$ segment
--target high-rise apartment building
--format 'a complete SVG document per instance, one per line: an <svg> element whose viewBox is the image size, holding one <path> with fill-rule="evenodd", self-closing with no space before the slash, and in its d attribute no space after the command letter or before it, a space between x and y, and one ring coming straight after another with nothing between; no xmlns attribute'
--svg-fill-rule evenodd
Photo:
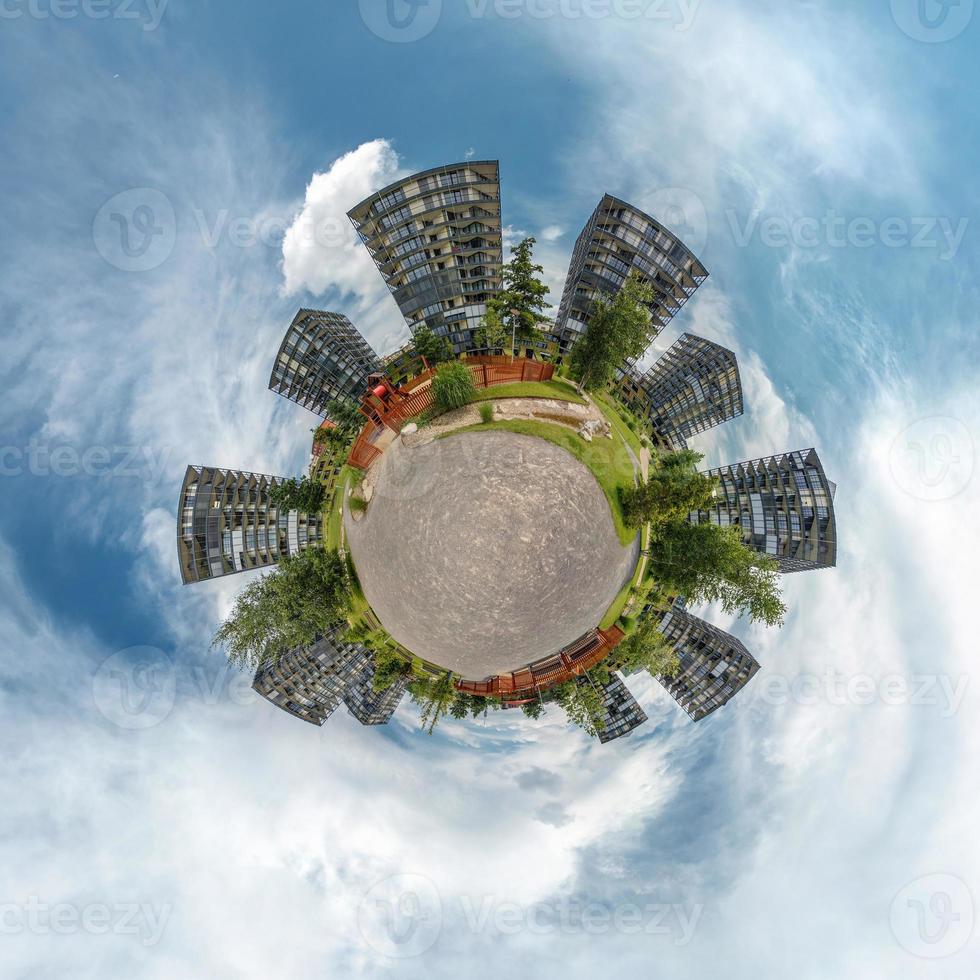
<svg viewBox="0 0 980 980"><path fill-rule="evenodd" d="M597 729L597 736L602 744L627 735L647 721L647 716L641 707L618 674L613 673L609 682L602 686L604 712L603 727ZM582 685L590 685L594 683L589 677L580 677L575 682Z"/></svg>
<svg viewBox="0 0 980 980"><path fill-rule="evenodd" d="M662 617L658 628L671 643L680 660L679 670L673 677L658 677L659 681L695 722L724 705L747 684L759 669L759 664L737 638L687 612L683 600L678 599Z"/></svg>
<svg viewBox="0 0 980 980"><path fill-rule="evenodd" d="M565 283L557 318L557 328L562 354L567 354L587 326L595 297L602 295L609 299L618 293L630 273L635 271L652 289L654 298L650 306L651 318L649 338L651 342L709 274L700 261L680 239L652 217L624 201L606 193L601 200L577 239Z"/></svg>
<svg viewBox="0 0 980 980"><path fill-rule="evenodd" d="M487 301L502 288L502 249L499 170L498 161L467 161L430 169L395 182L365 199L348 213L413 333L424 324L436 334L447 338L457 354L480 347L476 334L485 315Z"/></svg>
<svg viewBox="0 0 980 980"><path fill-rule="evenodd" d="M384 691L374 692L371 682L375 671L372 654L362 645L342 641L338 631L317 640L309 646L299 647L284 654L277 663L262 667L257 671L252 685L254 690L276 706L301 719L321 726L343 700L351 714L363 725L386 724L403 696L406 682L403 678Z"/></svg>
<svg viewBox="0 0 980 980"><path fill-rule="evenodd" d="M283 557L297 554L319 541L321 534L320 515L280 510L269 497L274 486L283 482L285 478L215 467L187 466L180 493L178 531L178 555L182 578L185 584L258 568L272 567Z"/></svg>
<svg viewBox="0 0 980 980"><path fill-rule="evenodd" d="M296 314L282 341L271 373L269 388L323 417L329 415L329 404L339 398L359 403L366 390L368 374L382 370L381 359L345 315L334 312L302 309Z"/></svg>
<svg viewBox="0 0 980 980"><path fill-rule="evenodd" d="M625 369L618 380L620 396L636 415L648 419L658 435L677 447L685 447L687 438L743 414L743 397L738 365L734 354L726 348L697 336L685 333L642 375L630 368Z"/></svg>
<svg viewBox="0 0 980 980"><path fill-rule="evenodd" d="M776 558L782 572L794 572L834 566L836 562L836 527L834 511L835 484L828 480L815 450L811 448L733 464L707 471L719 481L715 499L709 510L692 515L692 519L727 526L739 526L744 543L756 550Z"/></svg>

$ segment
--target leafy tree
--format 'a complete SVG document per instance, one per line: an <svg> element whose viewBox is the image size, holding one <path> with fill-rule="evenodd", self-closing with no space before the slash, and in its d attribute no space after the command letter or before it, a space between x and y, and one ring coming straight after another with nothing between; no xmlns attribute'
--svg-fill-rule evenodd
<svg viewBox="0 0 980 980"><path fill-rule="evenodd" d="M326 551L320 548L309 548L300 554L283 558L274 570L248 584L238 596L232 611L215 633L213 645L224 644L229 661L239 666L255 669L264 664L277 662L282 653L291 648L310 643L339 624L350 609L351 599L343 561L336 551Z"/></svg>
<svg viewBox="0 0 980 980"><path fill-rule="evenodd" d="M467 404L477 391L469 368L461 361L453 361L439 366L432 381L434 400L434 404L442 411L461 407Z"/></svg>
<svg viewBox="0 0 980 980"><path fill-rule="evenodd" d="M544 714L544 707L540 700L532 700L521 705L522 712L528 717L535 720L539 719Z"/></svg>
<svg viewBox="0 0 980 980"><path fill-rule="evenodd" d="M605 712L602 694L587 673L558 685L552 689L553 698L564 710L570 721L578 725L591 736L604 729Z"/></svg>
<svg viewBox="0 0 980 980"><path fill-rule="evenodd" d="M637 486L621 490L621 500L625 522L634 528L648 522L658 525L674 520L685 520L690 513L708 507L716 483L712 477L697 472L696 466L703 458L703 454L688 449L663 454L656 459L647 480Z"/></svg>
<svg viewBox="0 0 980 980"><path fill-rule="evenodd" d="M511 334L504 322L501 315L501 305L499 298L495 297L488 304L477 338L480 345L490 350L510 347Z"/></svg>
<svg viewBox="0 0 980 980"><path fill-rule="evenodd" d="M421 727L431 735L441 716L451 709L457 694L454 683L454 678L451 672L446 672L434 679L418 678L409 683L408 690L412 699L421 708L420 719Z"/></svg>
<svg viewBox="0 0 980 980"><path fill-rule="evenodd" d="M612 653L620 670L628 673L642 668L657 676L671 677L675 675L680 665L679 657L667 638L657 628L657 620L651 616L643 620L636 629L619 644Z"/></svg>
<svg viewBox="0 0 980 980"><path fill-rule="evenodd" d="M328 433L335 432L342 436L345 440L351 438L360 431L365 423L365 417L360 411L359 406L352 400L348 398L332 399L326 407L326 415L336 426L336 430L320 430Z"/></svg>
<svg viewBox="0 0 980 980"><path fill-rule="evenodd" d="M408 676L412 671L411 663L394 648L383 644L379 645L369 644L372 648L375 671L372 680L372 686L375 691L381 691L386 690L403 677Z"/></svg>
<svg viewBox="0 0 980 980"><path fill-rule="evenodd" d="M417 355L425 358L431 368L438 364L454 360L454 353L446 337L436 335L426 324L422 324L414 333L412 344Z"/></svg>
<svg viewBox="0 0 980 980"><path fill-rule="evenodd" d="M652 576L670 593L683 595L692 603L719 601L728 614L746 614L769 625L782 625L787 607L781 600L778 567L774 559L750 549L741 540L738 527L720 527L711 523L692 524L685 521L672 521L654 530L648 554Z"/></svg>
<svg viewBox="0 0 980 980"><path fill-rule="evenodd" d="M294 478L290 478L281 483L275 485L269 492L269 498L279 508L285 510L296 510L309 514L316 514L321 508L324 500L325 488L321 483L312 480L305 475L298 481Z"/></svg>
<svg viewBox="0 0 980 980"><path fill-rule="evenodd" d="M488 306L495 308L507 335L529 340L539 339L540 332L535 325L542 319L544 310L551 306L546 300L548 289L537 275L543 272L543 267L533 262L532 256L535 238L527 237L511 249L511 259L503 265L502 275L504 287Z"/></svg>
<svg viewBox="0 0 980 980"><path fill-rule="evenodd" d="M590 391L601 388L613 379L616 370L628 359L640 358L649 344L650 314L647 306L653 299L652 291L633 271L627 278L622 288L612 299L598 294L593 301L589 321L584 333L572 349L571 360L572 372L583 388Z"/></svg>
<svg viewBox="0 0 980 980"><path fill-rule="evenodd" d="M472 713L478 712L483 707L475 705L477 700L473 695L462 692L457 692L453 701L449 709L449 714L454 718L459 719L463 719Z"/></svg>

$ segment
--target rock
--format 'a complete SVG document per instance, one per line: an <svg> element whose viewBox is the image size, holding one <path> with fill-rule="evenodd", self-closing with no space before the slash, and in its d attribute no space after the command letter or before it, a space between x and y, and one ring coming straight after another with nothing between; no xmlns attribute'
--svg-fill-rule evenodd
<svg viewBox="0 0 980 980"><path fill-rule="evenodd" d="M401 435L410 435L416 433L418 430L418 426L415 422L411 422L404 426L401 430Z"/></svg>
<svg viewBox="0 0 980 980"><path fill-rule="evenodd" d="M361 487L361 491L360 495L366 503L370 503L373 496L373 485L365 483Z"/></svg>
<svg viewBox="0 0 980 980"><path fill-rule="evenodd" d="M593 438L591 432L583 428L579 430L579 434L586 442L591 442Z"/></svg>

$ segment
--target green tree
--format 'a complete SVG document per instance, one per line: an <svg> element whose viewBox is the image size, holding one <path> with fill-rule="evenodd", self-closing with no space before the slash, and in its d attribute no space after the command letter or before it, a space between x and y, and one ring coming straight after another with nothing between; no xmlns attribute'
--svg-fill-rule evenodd
<svg viewBox="0 0 980 980"><path fill-rule="evenodd" d="M587 673L558 685L552 689L553 698L563 709L570 721L578 725L591 736L604 729L605 710L601 691Z"/></svg>
<svg viewBox="0 0 980 980"><path fill-rule="evenodd" d="M411 674L412 670L410 662L393 647L383 644L375 645L369 642L368 646L372 649L375 670L372 680L372 688L376 691L386 690L400 679Z"/></svg>
<svg viewBox="0 0 980 980"><path fill-rule="evenodd" d="M336 425L336 430L322 430L328 432L335 431L346 439L351 438L361 430L366 421L358 406L353 400L346 398L331 400L326 407L326 415Z"/></svg>
<svg viewBox="0 0 980 980"><path fill-rule="evenodd" d="M481 346L491 350L498 349L505 349L510 346L511 334L501 316L501 305L497 297L489 302L477 335L478 342Z"/></svg>
<svg viewBox="0 0 980 980"><path fill-rule="evenodd" d="M313 642L317 636L328 633L342 622L352 604L343 561L337 552L312 547L299 554L283 558L271 572L249 583L236 599L233 609L214 635L213 644L225 646L229 661L241 667L255 669L264 664L277 662L282 653L291 648Z"/></svg>
<svg viewBox="0 0 980 980"><path fill-rule="evenodd" d="M454 354L451 346L445 337L436 335L426 324L423 324L415 330L412 343L417 355L425 358L431 368L441 363L450 361L454 359Z"/></svg>
<svg viewBox="0 0 980 980"><path fill-rule="evenodd" d="M290 478L281 483L275 485L269 492L269 498L279 508L285 510L296 510L309 514L316 514L321 508L324 500L325 488L321 483L311 480L309 476L303 475L299 481L294 478Z"/></svg>
<svg viewBox="0 0 980 980"><path fill-rule="evenodd" d="M434 403L437 408L443 411L461 407L467 404L476 392L472 374L467 366L458 360L438 366L432 381Z"/></svg>
<svg viewBox="0 0 980 980"><path fill-rule="evenodd" d="M532 700L521 705L522 712L528 717L535 720L539 719L544 714L544 707L540 700Z"/></svg>
<svg viewBox="0 0 980 980"><path fill-rule="evenodd" d="M595 390L605 386L613 379L616 370L629 359L639 358L649 345L650 313L647 306L653 299L652 289L642 282L634 271L628 276L622 288L611 300L604 295L597 295L593 301L589 321L585 331L572 350L570 368L584 390Z"/></svg>
<svg viewBox="0 0 980 980"><path fill-rule="evenodd" d="M449 709L449 713L453 718L460 719L464 719L471 714L479 710L479 708L476 704L477 699L472 695L462 692L457 692Z"/></svg>
<svg viewBox="0 0 980 980"><path fill-rule="evenodd" d="M657 629L657 620L651 616L643 620L632 633L617 646L611 655L615 660L619 669L627 673L643 668L656 676L671 677L675 675L680 665L679 657L667 638Z"/></svg>
<svg viewBox="0 0 980 980"><path fill-rule="evenodd" d="M488 305L488 309L493 308L503 326L508 346L511 336L527 340L537 340L541 335L536 325L543 317L543 311L551 306L546 299L548 288L539 277L544 268L533 261L532 254L536 240L532 237L527 237L511 249L511 259L503 265L502 274L504 287Z"/></svg>
<svg viewBox="0 0 980 980"><path fill-rule="evenodd" d="M435 679L417 678L408 684L408 690L412 699L420 708L420 722L423 729L431 735L441 716L451 709L455 701L457 692L455 688L453 673L445 672Z"/></svg>
<svg viewBox="0 0 980 980"><path fill-rule="evenodd" d="M670 521L686 519L689 513L706 508L711 501L716 482L713 478L697 471L697 464L703 460L703 454L687 449L665 453L654 459L648 478L637 486L620 490L624 519L629 526L639 527L648 522L658 526Z"/></svg>
<svg viewBox="0 0 980 980"><path fill-rule="evenodd" d="M668 592L685 596L692 603L719 601L728 614L746 614L769 625L782 625L787 608L781 599L778 566L775 560L751 549L742 542L738 527L723 527L710 523L691 524L684 521L674 521L661 526L654 531L648 553L652 577Z"/></svg>

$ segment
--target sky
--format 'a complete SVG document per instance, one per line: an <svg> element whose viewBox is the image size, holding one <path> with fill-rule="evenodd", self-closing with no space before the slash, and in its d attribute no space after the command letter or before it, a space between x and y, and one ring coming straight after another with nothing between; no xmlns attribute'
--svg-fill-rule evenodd
<svg viewBox="0 0 980 980"><path fill-rule="evenodd" d="M17 978L485 977L842 978L972 979L980 967L974 906L980 900L978 684L974 676L978 535L977 141L980 19L971 0L882 0L872 3L712 0L350 0L282 5L181 0L4 0L0 5L2 438L0 442L0 779L0 975ZM344 311L382 353L409 335L393 301L345 219L346 209L398 175L468 158L499 159L508 240L532 233L556 303L575 237L604 191L629 200L679 231L711 273L649 355L688 330L732 347L742 368L746 415L694 441L710 466L814 445L837 488L838 568L786 577L787 624L776 630L700 611L744 640L763 670L728 707L694 725L652 679L629 681L651 720L630 738L599 746L551 708L539 722L497 714L477 723L446 721L429 738L406 702L386 728L366 729L340 711L318 731L261 701L209 640L248 575L183 588L176 559L174 512L188 462L294 475L304 468L314 416L266 390L271 359L299 306Z"/></svg>

